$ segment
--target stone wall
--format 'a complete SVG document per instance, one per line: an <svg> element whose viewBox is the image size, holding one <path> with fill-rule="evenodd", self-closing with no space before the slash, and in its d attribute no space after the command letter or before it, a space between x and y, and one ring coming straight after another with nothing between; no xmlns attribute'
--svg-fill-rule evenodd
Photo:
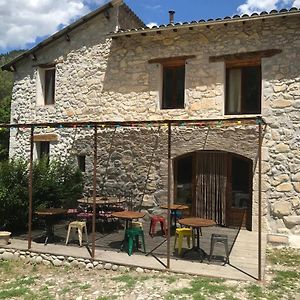
<svg viewBox="0 0 300 300"><path fill-rule="evenodd" d="M160 34L134 35L129 38L125 36L110 40L105 33L113 31L115 23L101 15L71 33L71 42L59 40L37 52L38 63L53 61L57 61L56 102L54 106L36 106L36 70L32 61L24 60L16 67L11 122L97 121L109 121L132 120L225 118L224 113L225 66L223 62L209 63L209 56L268 49L281 49L282 53L262 60L262 115L268 124L264 129L263 150L263 213L267 222L268 230L272 232L299 234L300 228L299 222L300 214L299 194L300 188L299 116L300 98L300 42L299 18L293 17L249 21L244 24L240 22L214 26L163 32ZM148 163L152 153L155 134L148 134L146 130L118 130L113 144L110 141L113 130L104 129L99 138L99 189L103 180L106 188L117 189L116 183L123 185L134 183L135 187L129 187L138 194L144 186ZM161 67L157 64L148 64L149 59L195 54L194 59L188 59L186 63L186 94L185 109L160 110ZM257 192L258 188L257 163L257 131L239 128L215 128L210 131L206 148L235 152L254 160L255 172L253 183L254 206L253 211L253 224L257 223ZM166 133L160 133L158 148L155 152L155 161L150 169L151 181L147 182L146 193L158 193L165 200L167 142ZM60 139L51 149L51 153L63 157L84 151L91 153L91 133L78 133L75 143L73 130L64 129L59 131ZM203 149L204 133L194 128L174 130L172 156ZM29 147L29 132L18 132L14 129L11 133L10 156L21 156L28 155ZM91 169L91 157L88 163Z"/></svg>

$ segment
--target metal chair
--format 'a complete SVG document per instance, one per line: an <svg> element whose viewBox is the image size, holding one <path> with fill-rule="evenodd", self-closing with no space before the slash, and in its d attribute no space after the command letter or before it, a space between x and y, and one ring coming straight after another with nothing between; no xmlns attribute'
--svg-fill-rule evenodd
<svg viewBox="0 0 300 300"><path fill-rule="evenodd" d="M215 244L220 243L224 245L225 249L225 255L226 253L225 259L225 263L223 264L229 263L229 254L228 241L228 237L227 235L217 234L212 234L211 237L211 244L210 249L209 262L210 262L212 257Z"/></svg>

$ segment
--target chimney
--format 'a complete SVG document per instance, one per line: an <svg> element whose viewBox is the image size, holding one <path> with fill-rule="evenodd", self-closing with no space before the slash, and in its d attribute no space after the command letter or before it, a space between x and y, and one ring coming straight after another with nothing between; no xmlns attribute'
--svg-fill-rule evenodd
<svg viewBox="0 0 300 300"><path fill-rule="evenodd" d="M174 10L170 10L169 13L169 22L170 24L174 24L174 17L175 11Z"/></svg>

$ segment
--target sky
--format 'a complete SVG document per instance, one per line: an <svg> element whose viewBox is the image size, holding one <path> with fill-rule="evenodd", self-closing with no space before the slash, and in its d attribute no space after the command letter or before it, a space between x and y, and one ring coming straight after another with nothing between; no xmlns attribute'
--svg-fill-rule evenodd
<svg viewBox="0 0 300 300"><path fill-rule="evenodd" d="M33 47L44 39L91 11L108 2L107 0L0 0L0 53L6 53L12 50L25 49L29 49ZM250 14L254 12L270 11L273 9L278 9L295 7L300 8L300 0L125 0L126 4L149 26L169 23L168 10L175 10L175 22L180 22L204 19L216 18L235 15Z"/></svg>

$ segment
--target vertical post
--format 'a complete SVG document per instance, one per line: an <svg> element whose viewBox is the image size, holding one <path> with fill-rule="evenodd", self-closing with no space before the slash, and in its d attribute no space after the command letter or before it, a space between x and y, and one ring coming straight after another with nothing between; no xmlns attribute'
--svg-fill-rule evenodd
<svg viewBox="0 0 300 300"><path fill-rule="evenodd" d="M261 221L262 216L261 189L261 172L262 166L261 168L262 154L262 126L260 121L259 124L259 142L258 161L258 166L259 172L258 177L258 280L260 281L262 280L261 269L262 260L261 257L261 241L262 219Z"/></svg>
<svg viewBox="0 0 300 300"><path fill-rule="evenodd" d="M31 249L32 233L32 202L33 178L33 140L34 130L34 126L31 126L30 139L30 151L29 170L29 181L28 186L29 194L29 198L28 225L28 249Z"/></svg>
<svg viewBox="0 0 300 300"><path fill-rule="evenodd" d="M168 200L167 219L167 229L168 227L167 234L167 268L170 269L170 247L171 227L171 212L170 208L171 202L171 122L168 122Z"/></svg>
<svg viewBox="0 0 300 300"><path fill-rule="evenodd" d="M92 257L94 260L95 256L95 235L96 211L96 179L97 173L96 175L97 169L97 124L95 124L94 127L94 152L93 171L93 209L92 228Z"/></svg>

